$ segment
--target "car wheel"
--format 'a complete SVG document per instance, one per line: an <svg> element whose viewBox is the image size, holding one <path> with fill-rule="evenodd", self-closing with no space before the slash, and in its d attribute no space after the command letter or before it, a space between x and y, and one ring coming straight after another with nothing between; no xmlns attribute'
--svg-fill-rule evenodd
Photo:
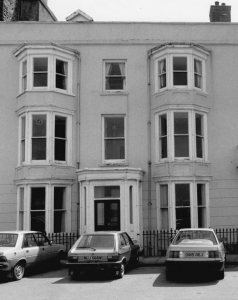
<svg viewBox="0 0 238 300"><path fill-rule="evenodd" d="M125 273L125 264L123 263L121 263L120 269L121 270L117 271L116 276L118 278L123 278L123 277Z"/></svg>
<svg viewBox="0 0 238 300"><path fill-rule="evenodd" d="M171 274L172 273L166 270L166 279L169 281L173 280L174 276Z"/></svg>
<svg viewBox="0 0 238 300"><path fill-rule="evenodd" d="M217 275L217 279L220 280L224 279L225 273L224 268L223 270L218 272Z"/></svg>
<svg viewBox="0 0 238 300"><path fill-rule="evenodd" d="M25 267L23 263L18 263L14 266L13 271L13 279L17 281L17 280L21 280L23 278L25 271Z"/></svg>

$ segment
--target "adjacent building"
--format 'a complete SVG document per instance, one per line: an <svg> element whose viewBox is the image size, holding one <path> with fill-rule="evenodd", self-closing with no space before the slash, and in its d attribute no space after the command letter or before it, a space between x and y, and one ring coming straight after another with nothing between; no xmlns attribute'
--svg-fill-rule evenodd
<svg viewBox="0 0 238 300"><path fill-rule="evenodd" d="M215 21L208 23L169 23L93 22L92 18L79 10L68 17L68 22L44 21L0 22L1 111L0 126L1 143L0 148L0 229L35 229L50 232L80 232L106 230L127 230L133 238L144 230L178 229L184 227L234 228L238 226L238 142L237 138L238 124L238 86L237 37L238 23ZM216 3L214 7L223 8L227 5Z"/></svg>

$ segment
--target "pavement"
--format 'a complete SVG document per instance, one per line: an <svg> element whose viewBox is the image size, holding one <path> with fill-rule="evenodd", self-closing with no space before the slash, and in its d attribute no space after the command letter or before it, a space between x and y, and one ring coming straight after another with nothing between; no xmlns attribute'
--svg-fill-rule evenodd
<svg viewBox="0 0 238 300"><path fill-rule="evenodd" d="M146 257L140 256L139 259L139 265L142 266L164 266L165 264L165 256L158 256ZM227 254L226 257L226 264L228 265L232 265L237 264L238 266L238 254ZM61 260L61 264L65 266L66 267L67 260Z"/></svg>

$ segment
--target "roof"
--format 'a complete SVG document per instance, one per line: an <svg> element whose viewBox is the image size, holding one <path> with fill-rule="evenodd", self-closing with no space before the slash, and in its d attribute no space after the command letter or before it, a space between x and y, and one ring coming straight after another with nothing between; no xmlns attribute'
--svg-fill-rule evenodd
<svg viewBox="0 0 238 300"><path fill-rule="evenodd" d="M86 22L93 21L93 19L85 13L79 9L66 18L66 21L73 21Z"/></svg>

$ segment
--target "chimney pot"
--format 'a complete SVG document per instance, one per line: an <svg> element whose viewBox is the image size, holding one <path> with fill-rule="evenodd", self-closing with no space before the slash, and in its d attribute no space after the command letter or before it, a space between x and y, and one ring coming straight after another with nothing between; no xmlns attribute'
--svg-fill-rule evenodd
<svg viewBox="0 0 238 300"><path fill-rule="evenodd" d="M215 5L218 5L219 7L219 1L217 1L216 0Z"/></svg>
<svg viewBox="0 0 238 300"><path fill-rule="evenodd" d="M227 4L223 3L222 2L222 6L225 6Z"/></svg>

